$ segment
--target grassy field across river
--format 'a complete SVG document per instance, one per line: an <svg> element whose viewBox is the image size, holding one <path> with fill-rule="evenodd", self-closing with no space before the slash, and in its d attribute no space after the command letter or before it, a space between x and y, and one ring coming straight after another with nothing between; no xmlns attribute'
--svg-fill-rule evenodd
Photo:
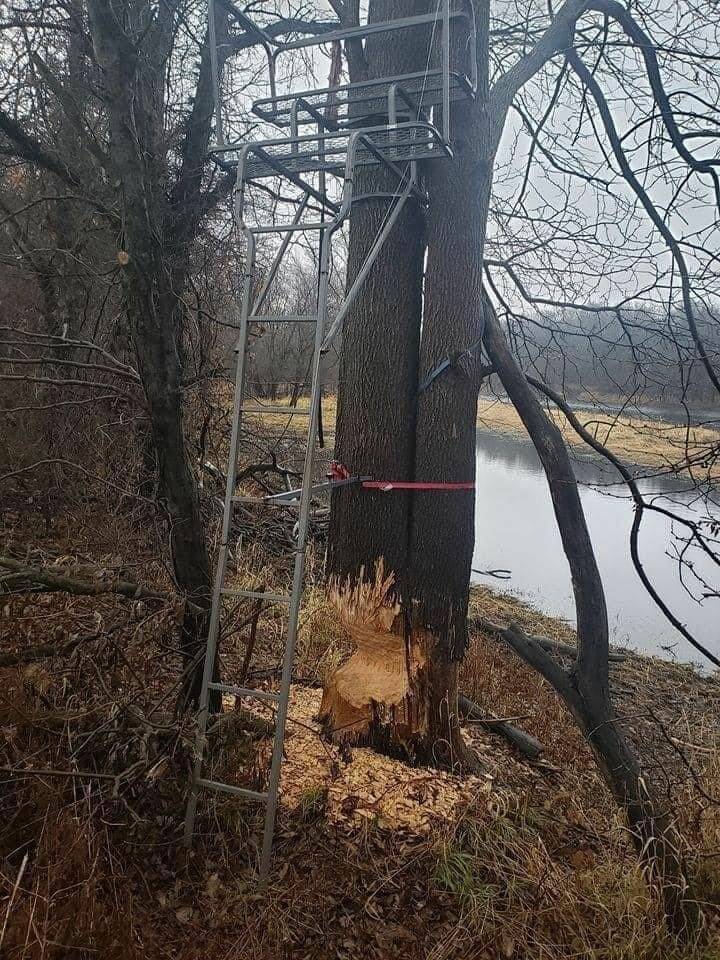
<svg viewBox="0 0 720 960"><path fill-rule="evenodd" d="M584 426L616 455L628 463L642 465L658 471L691 475L697 480L720 480L720 429L669 422L665 420L606 412L599 408L590 410L577 409L577 415ZM488 396L480 396L478 403L477 423L481 428L527 439L523 425L514 407L507 401ZM274 428L296 432L304 430L305 419L297 417L291 420L283 413L258 415ZM557 409L549 411L570 446L589 449ZM337 412L337 396L328 394L322 401L323 423L326 434L333 434ZM268 403L276 407L289 405L289 397L282 397ZM307 408L307 397L298 401L298 409Z"/></svg>

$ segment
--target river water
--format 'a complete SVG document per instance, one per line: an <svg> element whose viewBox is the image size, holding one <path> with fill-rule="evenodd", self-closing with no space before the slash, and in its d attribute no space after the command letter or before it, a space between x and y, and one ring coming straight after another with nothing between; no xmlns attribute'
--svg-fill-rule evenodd
<svg viewBox="0 0 720 960"><path fill-rule="evenodd" d="M476 572L473 580L517 595L531 602L540 611L575 622L569 571L556 527L548 489L537 455L529 441L482 430L477 435L477 496L474 568L481 570L504 568L511 570L511 580L501 581ZM633 514L631 501L613 471L601 461L577 458L573 461L590 532L605 587L612 642L665 658L702 664L703 658L665 619L646 592L633 567L629 552L629 533ZM679 580L671 523L646 511L640 535L640 556L647 573L680 620L715 654L720 654L720 599L693 600ZM699 521L709 513L689 486L677 478L653 478L640 480L641 491L676 511ZM697 573L704 574L717 591L720 572L707 557L691 554ZM696 598L704 591L691 576L687 582ZM710 513L720 522L720 495Z"/></svg>

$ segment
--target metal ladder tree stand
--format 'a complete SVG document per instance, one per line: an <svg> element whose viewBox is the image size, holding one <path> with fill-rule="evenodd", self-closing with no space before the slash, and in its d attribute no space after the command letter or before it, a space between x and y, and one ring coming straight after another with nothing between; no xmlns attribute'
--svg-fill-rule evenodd
<svg viewBox="0 0 720 960"><path fill-rule="evenodd" d="M450 133L450 102L475 96L476 74L473 11L452 8L450 0L437 0L434 12L336 30L280 44L229 0L209 0L209 41L214 78L216 143L211 154L226 169L236 168L233 213L245 243L242 301L237 339L235 387L225 501L197 721L194 770L185 823L185 842L191 844L200 789L209 789L264 803L266 808L259 875L263 880L269 872L295 647L303 588L304 565L311 499L319 490L361 479L353 478L312 483L321 397L321 361L409 197L424 199L417 176L417 161L452 156ZM429 31L427 69L423 72L278 95L276 87L276 61L285 52L382 33L399 32L422 25ZM267 791L261 792L203 777L210 700L212 692L271 703L276 707L274 740ZM237 503L293 504L299 512L291 594L286 595L226 587L226 578L233 513ZM214 681L224 597L231 596L287 605L287 624L279 690L273 692ZM309 419L300 489L260 498L236 496L237 459L243 414L306 415ZM252 323L309 323L314 325L309 406L303 409L248 403L247 353L249 332ZM380 231L329 329L327 325L328 285L332 237L349 215L354 202L369 199L354 194L354 175L359 166L383 166L397 178L396 194L375 196L389 203ZM224 142L221 68L239 37L245 49L249 42L261 46L267 55L270 97L256 101L251 109L260 119L285 131L282 137L246 143ZM316 233L319 243L316 312L310 315L264 315L260 312L294 235ZM291 222L247 224L245 199L253 185L272 177L300 191ZM464 73L450 68L450 26L454 18L466 18L471 39ZM274 260L256 297L258 238L272 233L281 238ZM429 69L436 33L440 36L438 67ZM442 107L441 130L428 119L431 108ZM319 219L304 219L313 201L320 211ZM328 180L336 184L336 200L329 195ZM300 132L312 124L317 132Z"/></svg>

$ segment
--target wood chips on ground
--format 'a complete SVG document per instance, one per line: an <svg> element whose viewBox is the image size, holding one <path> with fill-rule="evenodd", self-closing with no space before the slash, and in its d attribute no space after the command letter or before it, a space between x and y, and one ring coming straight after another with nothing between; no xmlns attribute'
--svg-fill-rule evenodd
<svg viewBox="0 0 720 960"><path fill-rule="evenodd" d="M322 690L297 686L292 687L281 784L281 805L291 811L300 812L322 802L325 819L336 826L358 827L364 823L419 836L427 835L441 824L446 826L456 821L471 807L476 811L487 805L493 782L491 775L459 777L439 770L412 767L401 761L379 755L369 748L340 748L323 739L318 719Z"/></svg>

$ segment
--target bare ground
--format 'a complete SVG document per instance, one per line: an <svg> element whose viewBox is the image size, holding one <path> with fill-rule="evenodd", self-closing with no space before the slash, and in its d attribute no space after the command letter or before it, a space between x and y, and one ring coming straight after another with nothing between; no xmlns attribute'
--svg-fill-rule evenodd
<svg viewBox="0 0 720 960"><path fill-rule="evenodd" d="M254 878L259 812L225 797L204 799L195 846L189 854L179 842L190 761L191 726L171 713L177 680L176 611L168 604L49 594L16 594L3 598L0 613L1 654L12 656L40 643L58 644L59 655L1 668L0 703L2 733L0 954L13 958L196 958L404 958L422 960L481 958L597 958L601 960L718 957L720 816L714 798L720 794L720 682L683 667L633 655L611 668L617 708L676 803L706 901L711 934L703 944L684 947L668 941L638 871L623 825L593 766L589 751L553 691L498 641L476 630L465 665L462 688L485 709L515 721L544 742L542 760L527 763L503 740L472 725L466 729L490 776L464 779L378 757L366 749L338 749L321 739L315 720L322 677L347 651L347 641L319 585L311 590L304 610L274 870L268 889L259 891ZM89 508L54 520L50 532L19 503L6 506L2 548L43 561L121 573L168 590L167 574L138 524L107 523ZM253 725L230 704L214 740L218 775L262 783L269 741L261 723ZM498 622L514 619L533 632L572 642L569 628L510 599L480 590L473 611ZM277 662L278 620L272 610L263 615L258 663ZM234 677L244 654L247 629L226 639L223 671Z"/></svg>

